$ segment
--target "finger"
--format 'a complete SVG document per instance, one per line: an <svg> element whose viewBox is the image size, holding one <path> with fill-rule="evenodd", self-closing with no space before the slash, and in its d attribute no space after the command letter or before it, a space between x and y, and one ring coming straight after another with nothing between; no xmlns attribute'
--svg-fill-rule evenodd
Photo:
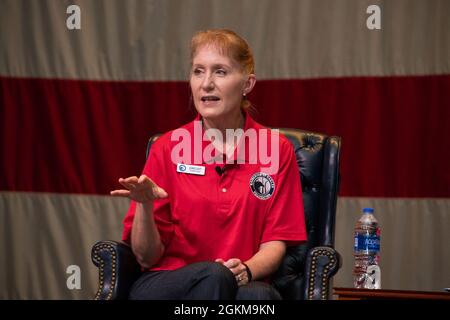
<svg viewBox="0 0 450 320"><path fill-rule="evenodd" d="M132 181L137 182L138 180L137 176L129 176L131 177L124 178L120 178L119 181L122 180L127 182L131 182Z"/></svg>
<svg viewBox="0 0 450 320"><path fill-rule="evenodd" d="M120 182L122 186L128 189L129 190L133 190L137 188L137 185L136 184L123 181L121 182Z"/></svg>
<svg viewBox="0 0 450 320"><path fill-rule="evenodd" d="M221 264L224 264L225 262L223 259L219 258L214 261L217 262Z"/></svg>
<svg viewBox="0 0 450 320"><path fill-rule="evenodd" d="M155 182L146 176L144 175L143 174L140 178L140 180L145 181L151 186L153 194L155 198L164 198L168 197L168 195L166 191L162 188L158 186Z"/></svg>
<svg viewBox="0 0 450 320"><path fill-rule="evenodd" d="M168 195L166 191L162 188L157 185L154 181L145 175L144 174L140 176L138 180L138 184L146 187L150 186L152 190L153 196L151 197L156 198L164 198L168 197Z"/></svg>
<svg viewBox="0 0 450 320"><path fill-rule="evenodd" d="M246 284L247 280L246 276L243 274L237 274L239 275L235 275L235 278L239 286Z"/></svg>
<svg viewBox="0 0 450 320"><path fill-rule="evenodd" d="M167 192L163 189L159 187L157 187L155 191L154 189L154 194L157 198L161 198L161 199L165 198L169 197L168 196Z"/></svg>
<svg viewBox="0 0 450 320"><path fill-rule="evenodd" d="M240 259L234 258L227 260L224 265L231 269L231 268L235 268L237 266L241 263Z"/></svg>
<svg viewBox="0 0 450 320"><path fill-rule="evenodd" d="M135 176L131 176L126 178L121 178L120 177L119 182L132 183L136 184L138 182L138 178Z"/></svg>
<svg viewBox="0 0 450 320"><path fill-rule="evenodd" d="M148 177L144 174L142 174L139 178L137 182L137 183L142 184L154 184L154 182Z"/></svg>
<svg viewBox="0 0 450 320"><path fill-rule="evenodd" d="M123 186L128 189L132 189L136 188L136 186L137 180L128 178L126 179L120 178L119 181L119 183ZM131 178L133 178L132 176Z"/></svg>
<svg viewBox="0 0 450 320"><path fill-rule="evenodd" d="M146 188L144 191L145 198L148 200L153 200L157 198L154 194L153 190L149 188Z"/></svg>
<svg viewBox="0 0 450 320"><path fill-rule="evenodd" d="M246 268L241 265L238 266L234 268L229 268L229 269L233 274L238 275L245 273L247 272L244 272L245 269Z"/></svg>
<svg viewBox="0 0 450 320"><path fill-rule="evenodd" d="M111 195L114 196L129 197L130 193L130 191L128 190L121 189L119 190L115 190L110 192Z"/></svg>

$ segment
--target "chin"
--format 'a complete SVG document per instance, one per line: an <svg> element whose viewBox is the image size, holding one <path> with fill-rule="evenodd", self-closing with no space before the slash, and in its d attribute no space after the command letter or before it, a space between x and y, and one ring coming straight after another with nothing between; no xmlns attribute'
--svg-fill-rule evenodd
<svg viewBox="0 0 450 320"><path fill-rule="evenodd" d="M197 112L203 117L201 118L211 119L220 118L223 114L222 110L216 107L217 108L200 107L202 108L197 108Z"/></svg>

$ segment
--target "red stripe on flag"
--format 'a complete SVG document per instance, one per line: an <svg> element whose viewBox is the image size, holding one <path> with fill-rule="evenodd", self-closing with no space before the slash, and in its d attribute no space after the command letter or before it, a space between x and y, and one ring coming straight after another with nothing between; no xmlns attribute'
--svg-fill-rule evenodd
<svg viewBox="0 0 450 320"><path fill-rule="evenodd" d="M194 111L190 104L189 88L187 82L122 82L0 78L0 113L1 129L0 190L105 194L117 186L117 178L139 173L144 163L146 142L150 135L175 128L193 118ZM281 80L259 81L250 97L257 110L255 118L264 125L278 127L294 127L341 136L343 140L341 163L341 195L379 197L450 197L450 172L448 168L450 127L446 123L450 117L450 75L438 76L332 78L307 80Z"/></svg>

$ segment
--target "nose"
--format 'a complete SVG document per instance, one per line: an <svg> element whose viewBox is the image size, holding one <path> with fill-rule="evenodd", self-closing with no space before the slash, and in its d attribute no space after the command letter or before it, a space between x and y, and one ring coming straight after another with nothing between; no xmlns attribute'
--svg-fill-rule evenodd
<svg viewBox="0 0 450 320"><path fill-rule="evenodd" d="M210 91L214 89L214 81L212 74L209 73L205 75L205 78L204 76L201 86L202 84L202 89L206 91Z"/></svg>

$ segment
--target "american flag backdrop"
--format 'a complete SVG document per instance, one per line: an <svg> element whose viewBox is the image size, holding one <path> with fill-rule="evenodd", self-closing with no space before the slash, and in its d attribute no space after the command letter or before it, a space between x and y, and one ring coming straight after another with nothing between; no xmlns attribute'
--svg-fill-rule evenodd
<svg viewBox="0 0 450 320"><path fill-rule="evenodd" d="M109 191L118 187L117 178L140 174L144 164L147 139L152 135L173 129L195 118L188 85L189 61L188 41L196 31L211 28L230 28L249 41L255 55L257 83L249 98L256 110L254 116L258 122L271 127L291 127L337 135L342 138L341 181L336 230L336 247L345 260L334 281L334 286L352 286L353 227L364 206L372 206L381 225L381 270L382 288L390 289L440 290L450 286L450 232L450 2L445 0L283 0L159 0L44 0L38 1L0 0L0 299L91 299L95 293L98 279L97 270L90 261L90 248L97 240L121 238L122 220L128 207L128 200L109 197ZM381 10L381 30L367 28L368 6L376 4ZM67 268L72 265L80 266L81 288L69 289ZM67 7L74 4L80 8L80 29L69 29Z"/></svg>

